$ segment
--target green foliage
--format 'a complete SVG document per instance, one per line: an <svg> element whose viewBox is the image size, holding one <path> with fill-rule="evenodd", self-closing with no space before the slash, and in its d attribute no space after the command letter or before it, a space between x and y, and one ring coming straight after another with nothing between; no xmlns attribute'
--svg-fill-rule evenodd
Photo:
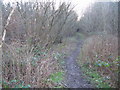
<svg viewBox="0 0 120 90"><path fill-rule="evenodd" d="M2 84L2 87L5 88L11 88L9 86L9 82L3 81L1 81L0 84Z"/></svg>
<svg viewBox="0 0 120 90"><path fill-rule="evenodd" d="M84 73L84 75L88 77L88 78L91 82L92 83L98 88L110 88L109 84L105 82L105 78L101 76L100 75L98 72L91 68L89 70L89 67L83 65L81 68Z"/></svg>
<svg viewBox="0 0 120 90"><path fill-rule="evenodd" d="M111 80L111 77L109 75L101 76L100 72L97 71L97 68L104 67L110 68L110 67L114 65L118 65L119 66L120 57L117 57L113 62L106 60L107 61L103 61L99 59L93 63L93 66L91 68L89 67L90 63L86 63L83 65L84 64L79 64L83 67L81 67L84 73L93 84L96 84L94 85L98 88L110 88L111 87L109 83L106 81ZM116 69L115 73L116 71L116 73L120 71ZM82 61L78 62L81 63L81 62Z"/></svg>
<svg viewBox="0 0 120 90"><path fill-rule="evenodd" d="M76 37L83 39L86 37L81 33L76 33Z"/></svg>
<svg viewBox="0 0 120 90"><path fill-rule="evenodd" d="M119 66L120 58L120 56L118 56L113 62L113 64L117 65L118 66Z"/></svg>
<svg viewBox="0 0 120 90"><path fill-rule="evenodd" d="M63 79L63 74L65 73L61 72L57 72L55 73L54 73L50 75L50 79L49 80L55 83L60 83Z"/></svg>
<svg viewBox="0 0 120 90"><path fill-rule="evenodd" d="M62 86L55 86L57 87L53 87L56 88L65 88Z"/></svg>
<svg viewBox="0 0 120 90"><path fill-rule="evenodd" d="M32 86L28 84L29 85L25 85L23 81L17 80L12 80L8 82L4 81L2 81L2 84L3 88L11 88L9 87L13 86L13 88L30 88Z"/></svg>
<svg viewBox="0 0 120 90"><path fill-rule="evenodd" d="M36 66L37 64L37 60L38 62L39 58L35 56L33 56L32 59L31 64L32 66Z"/></svg>
<svg viewBox="0 0 120 90"><path fill-rule="evenodd" d="M47 56L48 50L43 48L40 46L36 46L35 48L34 46L33 53L34 55L31 60L31 64L34 66L38 65L37 64L37 60L38 61L42 58L42 54L43 56Z"/></svg>
<svg viewBox="0 0 120 90"><path fill-rule="evenodd" d="M97 67L109 67L113 65L114 63L114 65L118 65L119 67L119 61L120 61L119 57L115 59L112 63L108 61L109 62L101 61L103 60L98 60L93 64Z"/></svg>
<svg viewBox="0 0 120 90"><path fill-rule="evenodd" d="M57 52L58 53L54 53L53 56L56 60L57 59L61 58L62 54L61 54Z"/></svg>
<svg viewBox="0 0 120 90"><path fill-rule="evenodd" d="M36 55L41 54L41 47L40 46L36 46L35 48L34 46L33 53Z"/></svg>
<svg viewBox="0 0 120 90"><path fill-rule="evenodd" d="M111 64L109 62L101 61L103 60L98 60L93 64L98 67L104 66L105 67L110 67Z"/></svg>
<svg viewBox="0 0 120 90"><path fill-rule="evenodd" d="M36 54L36 57L42 55L47 55L48 49L44 50L46 49L40 46L36 46L35 48L34 46L33 52L35 56Z"/></svg>
<svg viewBox="0 0 120 90"><path fill-rule="evenodd" d="M53 56L58 62L61 66L62 65L65 64L65 60L64 62L63 58L65 55L61 53L57 53L59 52L55 53L54 52Z"/></svg>
<svg viewBox="0 0 120 90"><path fill-rule="evenodd" d="M20 48L16 48L16 52L19 54L21 51L22 53L22 49Z"/></svg>

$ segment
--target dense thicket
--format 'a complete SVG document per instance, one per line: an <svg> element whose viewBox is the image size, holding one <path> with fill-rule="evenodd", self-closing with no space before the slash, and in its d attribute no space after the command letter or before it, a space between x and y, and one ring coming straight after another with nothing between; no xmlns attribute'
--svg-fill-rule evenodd
<svg viewBox="0 0 120 90"><path fill-rule="evenodd" d="M2 37L3 35L2 41L3 39L2 52L3 52L2 57L2 82L3 80L2 86L5 87L11 87L15 88L15 87L19 88L32 87L40 88L41 87L54 87L58 85L58 83L53 83L53 81L49 80L52 74L61 72L60 69L59 63L57 63L58 58L57 55L59 53L55 53L50 49L52 46L54 44L62 42L62 39L66 37L74 35L76 31L77 19L77 15L73 10L74 7L71 6L71 4L61 3L58 7L58 9L56 9L55 4L54 2L34 2L18 3L18 2L13 5L10 4L10 3L2 5L2 13L3 33Z"/></svg>
<svg viewBox="0 0 120 90"><path fill-rule="evenodd" d="M42 46L49 46L53 44L53 43L57 43L61 42L63 37L70 36L74 34L76 30L77 20L77 15L73 10L74 7L71 7L71 4L61 3L58 8L57 10L54 2L34 2L18 3L18 1L15 7L12 7L10 3L6 4L8 5L3 5L3 25L5 26L7 22L8 18L8 16L10 19L9 24L5 27L3 27L7 30L5 40L7 43L12 41L16 39L22 41L29 40L31 44L39 44ZM11 14L10 18L9 15Z"/></svg>

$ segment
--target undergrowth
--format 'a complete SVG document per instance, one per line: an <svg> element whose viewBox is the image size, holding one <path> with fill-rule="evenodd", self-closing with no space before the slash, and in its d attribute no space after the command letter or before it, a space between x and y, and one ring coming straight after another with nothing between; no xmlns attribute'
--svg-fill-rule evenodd
<svg viewBox="0 0 120 90"><path fill-rule="evenodd" d="M62 78L62 75L60 72L61 72L61 69L59 63L63 64L62 63L64 62L61 62L62 56L62 54L55 52L54 54L52 51L52 54L50 49L45 49L39 46L34 47L30 47L26 45L21 45L18 43L16 43L12 45L6 45L6 47L3 47L3 57L2 72L2 78L3 78L1 82L3 88L40 88L47 87L45 88L52 87L50 88L58 87L62 87L62 83L61 85L57 84L58 83L54 81L54 79L52 79L55 78L59 75L57 79L59 80L60 81ZM50 77L51 79L52 77L51 82L46 82ZM57 73L59 74L54 74L55 73L59 72ZM50 76L52 75L54 76L53 77ZM60 78L61 78L60 80L59 79Z"/></svg>
<svg viewBox="0 0 120 90"><path fill-rule="evenodd" d="M116 37L112 35L109 35L106 34L102 35L95 35L91 36L85 40L83 46L82 46L80 55L78 59L78 62L86 75L90 76L90 80L94 82L96 86L96 87L101 88L107 88L111 87L114 88L119 86L117 86L118 82L118 76L119 70L118 71L119 61L120 60L118 54L118 41L117 37Z"/></svg>
<svg viewBox="0 0 120 90"><path fill-rule="evenodd" d="M82 67L81 65L81 70L82 70L85 76L92 84L93 85L97 88L110 88L109 84L106 82L104 82L108 79L109 81L109 77L103 77L94 69L89 68L89 66L87 65L83 65Z"/></svg>

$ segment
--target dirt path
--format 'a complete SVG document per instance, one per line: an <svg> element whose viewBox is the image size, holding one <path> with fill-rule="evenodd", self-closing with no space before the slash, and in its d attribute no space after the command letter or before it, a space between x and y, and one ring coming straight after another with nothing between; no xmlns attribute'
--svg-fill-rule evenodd
<svg viewBox="0 0 120 90"><path fill-rule="evenodd" d="M65 70L66 74L65 77L65 81L64 81L67 87L70 88L92 88L92 85L88 82L90 81L84 80L86 79L82 76L82 72L80 71L80 67L78 66L76 61L77 57L78 56L80 52L80 47L82 46L82 42L80 39L76 46L76 49L72 52L70 56L68 56L65 60Z"/></svg>

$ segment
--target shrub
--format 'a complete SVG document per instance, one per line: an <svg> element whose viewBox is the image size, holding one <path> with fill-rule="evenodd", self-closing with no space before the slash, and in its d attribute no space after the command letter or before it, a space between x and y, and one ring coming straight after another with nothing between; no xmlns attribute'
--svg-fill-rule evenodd
<svg viewBox="0 0 120 90"><path fill-rule="evenodd" d="M118 38L112 35L100 34L102 35L95 35L91 36L86 40L85 41L83 45L81 50L81 54L80 59L81 65L88 65L90 69L91 68L95 68L100 74L101 75L105 77L109 77L108 83L109 82L111 86L111 87L115 87L118 77L118 59L119 61L118 56Z"/></svg>
<svg viewBox="0 0 120 90"><path fill-rule="evenodd" d="M30 47L30 46L26 44L27 45L22 45L19 43L12 43L12 45L6 45L8 44L3 45L3 53L2 70L2 78L3 82L2 84L3 88L22 88L37 87L35 88L44 87L52 87L52 86L48 85L52 83L47 83L45 82L49 77L52 73L56 72L58 69L57 61L54 58L47 50L40 47ZM18 82L15 81L17 80ZM13 83L14 81L14 85Z"/></svg>

